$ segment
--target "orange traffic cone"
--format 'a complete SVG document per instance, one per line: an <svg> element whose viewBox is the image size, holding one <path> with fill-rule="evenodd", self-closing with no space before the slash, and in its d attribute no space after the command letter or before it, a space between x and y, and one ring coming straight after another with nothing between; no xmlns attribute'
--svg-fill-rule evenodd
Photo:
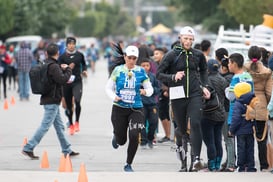
<svg viewBox="0 0 273 182"><path fill-rule="evenodd" d="M49 164L47 152L45 151L44 151L41 162L40 167L43 168L49 168Z"/></svg>
<svg viewBox="0 0 273 182"><path fill-rule="evenodd" d="M78 182L88 182L88 179L86 171L85 165L82 163L80 167L80 170L78 178Z"/></svg>
<svg viewBox="0 0 273 182"><path fill-rule="evenodd" d="M11 105L15 105L15 99L13 95L11 98Z"/></svg>
<svg viewBox="0 0 273 182"><path fill-rule="evenodd" d="M62 154L61 157L59 166L59 170L57 171L61 172L65 172L65 164L66 160L64 154Z"/></svg>
<svg viewBox="0 0 273 182"><path fill-rule="evenodd" d="M27 137L24 137L23 144L21 145L25 146L27 143Z"/></svg>
<svg viewBox="0 0 273 182"><path fill-rule="evenodd" d="M69 154L67 154L65 161L65 172L72 172L73 171L72 168L72 164Z"/></svg>
<svg viewBox="0 0 273 182"><path fill-rule="evenodd" d="M8 102L8 101L9 100L5 99L4 104L4 110L8 110L9 107Z"/></svg>

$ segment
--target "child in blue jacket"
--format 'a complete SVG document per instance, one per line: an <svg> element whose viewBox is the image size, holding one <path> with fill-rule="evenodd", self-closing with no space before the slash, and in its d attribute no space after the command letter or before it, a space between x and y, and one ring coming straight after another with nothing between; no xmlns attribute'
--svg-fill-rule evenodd
<svg viewBox="0 0 273 182"><path fill-rule="evenodd" d="M239 173L240 172L256 172L254 157L254 144L253 127L255 123L255 120L246 120L245 116L247 108L246 105L248 105L255 96L253 92L251 90L251 86L249 83L245 82L241 82L237 84L236 84L234 88L234 93L236 98L232 115L232 122L229 129L229 133L236 136L237 140L237 154L238 158L237 163Z"/></svg>

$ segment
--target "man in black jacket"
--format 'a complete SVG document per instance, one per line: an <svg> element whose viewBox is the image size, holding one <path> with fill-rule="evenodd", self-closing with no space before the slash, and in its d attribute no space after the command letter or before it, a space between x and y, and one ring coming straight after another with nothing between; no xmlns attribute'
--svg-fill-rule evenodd
<svg viewBox="0 0 273 182"><path fill-rule="evenodd" d="M28 142L24 147L22 153L31 159L39 159L39 157L34 155L33 150L40 142L43 137L47 132L52 125L53 124L56 131L57 135L59 141L63 152L65 156L68 155L72 156L79 155L79 153L72 151L70 147L71 145L67 140L64 134L64 126L61 117L59 107L61 101L62 95L62 85L67 83L72 73L72 68L75 66L73 62L69 65L65 64L58 65L57 61L59 54L59 50L57 44L49 44L47 48L47 52L48 58L45 62L51 63L48 67L48 78L52 83L51 87L55 89L50 89L50 92L41 96L40 100L40 104L44 106L44 117L40 126L37 130L32 138Z"/></svg>
<svg viewBox="0 0 273 182"><path fill-rule="evenodd" d="M182 147L182 142L186 139L188 126L190 126L190 141L192 145L193 153L194 157L193 170L199 170L202 166L200 160L200 155L202 143L201 121L202 111L202 95L205 99L210 97L210 93L206 87L207 83L207 65L206 60L202 52L192 48L195 33L191 27L185 26L187 27L182 28L180 34L180 46L177 46L166 54L158 68L156 77L161 81L169 84L170 98L175 121L177 125L175 132L177 149L179 158L182 162L182 166L180 171L187 171L186 160L184 151L186 147Z"/></svg>

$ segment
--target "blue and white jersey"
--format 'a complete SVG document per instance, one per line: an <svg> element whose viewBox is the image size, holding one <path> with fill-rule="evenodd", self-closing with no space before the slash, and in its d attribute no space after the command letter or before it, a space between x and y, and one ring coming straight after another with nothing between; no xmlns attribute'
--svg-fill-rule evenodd
<svg viewBox="0 0 273 182"><path fill-rule="evenodd" d="M144 82L149 82L149 78L145 71L142 67L136 65L133 69L129 70L125 65L121 65L116 67L110 77L110 79L112 79L115 84L115 94L121 98L121 100L117 102L113 103L116 105L127 108L139 108L143 107L142 101L140 93L140 89L141 89Z"/></svg>
<svg viewBox="0 0 273 182"><path fill-rule="evenodd" d="M235 74L232 78L230 83L229 88L230 95L234 95L234 96L232 96L234 99L230 99L230 103L228 117L228 124L230 125L232 122L232 117L233 109L235 101L234 89L234 88L236 84L242 82L246 82L250 84L252 89L251 89L253 93L254 91L254 84L253 80L251 76L248 72L244 72L240 74Z"/></svg>

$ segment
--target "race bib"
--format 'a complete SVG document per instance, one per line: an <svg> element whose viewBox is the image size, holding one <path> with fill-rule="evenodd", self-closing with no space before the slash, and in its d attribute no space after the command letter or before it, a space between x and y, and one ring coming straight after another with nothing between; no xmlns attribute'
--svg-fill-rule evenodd
<svg viewBox="0 0 273 182"><path fill-rule="evenodd" d="M175 87L171 87L169 88L170 94L170 98L171 100L176 99L185 98L185 96L184 87L182 86L177 86Z"/></svg>
<svg viewBox="0 0 273 182"><path fill-rule="evenodd" d="M135 102L135 98L136 94L135 90L126 89L122 89L121 91L120 89L120 96L122 101L128 103L133 103Z"/></svg>

